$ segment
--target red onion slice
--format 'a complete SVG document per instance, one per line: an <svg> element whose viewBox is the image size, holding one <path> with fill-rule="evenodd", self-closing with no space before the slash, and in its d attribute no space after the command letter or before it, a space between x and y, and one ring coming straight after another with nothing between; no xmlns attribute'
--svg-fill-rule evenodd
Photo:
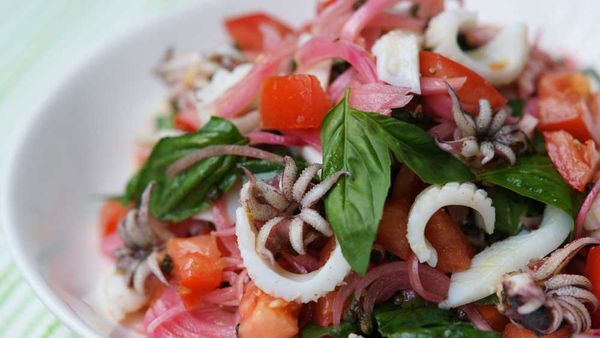
<svg viewBox="0 0 600 338"><path fill-rule="evenodd" d="M260 149L248 146L228 145L217 145L204 148L196 151L176 161L168 167L167 172L168 177L172 178L199 162L207 158L215 156L232 155L249 157L284 164L283 157Z"/></svg>
<svg viewBox="0 0 600 338"><path fill-rule="evenodd" d="M445 300L450 281L449 277L442 273L425 265L420 263L415 255L411 254L409 261L408 277L412 288L419 296L428 301L435 303L440 303ZM425 275L424 277L427 279L428 283L436 286L438 292L429 292L423 285L421 279L421 275Z"/></svg>
<svg viewBox="0 0 600 338"><path fill-rule="evenodd" d="M346 302L350 296L354 291L356 285L359 280L359 276L353 273L347 277L345 281L346 284L341 286L338 291L334 299L333 305L332 316L333 320L332 322L334 326L338 327L342 319L344 309Z"/></svg>
<svg viewBox="0 0 600 338"><path fill-rule="evenodd" d="M356 75L356 71L352 68L349 68L336 78L331 84L328 89L328 94L331 100L335 104L343 97L345 89L349 87L352 80Z"/></svg>
<svg viewBox="0 0 600 338"><path fill-rule="evenodd" d="M583 225L586 217L591 207L597 196L600 191L600 179L596 181L594 186L584 201L576 219L575 240L581 237L583 233Z"/></svg>
<svg viewBox="0 0 600 338"><path fill-rule="evenodd" d="M354 0L338 0L331 5L325 8L321 14L314 20L312 28L313 33L318 36L324 36L337 37L339 34L343 26L352 14L353 6L355 2Z"/></svg>
<svg viewBox="0 0 600 338"><path fill-rule="evenodd" d="M398 0L369 0L356 11L345 24L341 33L341 39L349 41L354 41L365 27L379 14L389 7L400 1Z"/></svg>
<svg viewBox="0 0 600 338"><path fill-rule="evenodd" d="M378 81L375 65L370 54L362 48L357 45L347 41L337 40L325 37L315 37L307 42L297 51L296 56L299 67L299 73L323 60L334 58L340 58L350 63L359 74L363 82L369 83Z"/></svg>
<svg viewBox="0 0 600 338"><path fill-rule="evenodd" d="M478 330L485 331L493 331L493 330L488 323L483 317L476 307L472 304L468 304L460 307L467 315L471 322Z"/></svg>
<svg viewBox="0 0 600 338"><path fill-rule="evenodd" d="M412 95L408 95L408 89L380 83L373 83L361 84L355 81L351 82L350 101L350 105L355 108L363 111L374 112L389 116L392 108L399 108L404 106L409 103L412 98Z"/></svg>
<svg viewBox="0 0 600 338"><path fill-rule="evenodd" d="M406 13L392 13L384 12L377 15L367 26L367 28L375 27L385 29L385 30L402 29L408 30L417 33L422 33L425 27L426 23L426 19L416 18L412 17Z"/></svg>

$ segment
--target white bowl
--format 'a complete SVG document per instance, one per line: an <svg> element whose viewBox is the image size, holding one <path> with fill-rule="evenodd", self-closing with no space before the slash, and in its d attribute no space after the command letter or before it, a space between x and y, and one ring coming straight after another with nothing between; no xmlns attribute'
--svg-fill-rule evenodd
<svg viewBox="0 0 600 338"><path fill-rule="evenodd" d="M39 106L19 135L12 150L6 177L2 185L2 221L10 248L21 271L41 300L66 324L79 335L84 337L121 336L128 334L127 329L118 327L84 300L94 286L107 263L100 255L97 222L98 209L103 195L121 192L133 169L134 142L140 131L149 125L148 110L165 96L164 90L151 74L151 70L168 46L209 50L227 41L221 25L221 17L254 9L264 9L279 15L291 23L298 24L312 15L313 6L299 0L263 0L258 3L251 0L214 0L199 2L137 29L99 50L73 70ZM467 7L478 10L482 19L500 23L521 20L533 24L532 31L540 27L544 28L543 45L555 52L562 52L556 46L563 46L585 62L599 60L599 44L594 42L591 32L600 32L600 28L594 22L600 3L587 1L538 1L507 0L495 2L487 1L467 1Z"/></svg>

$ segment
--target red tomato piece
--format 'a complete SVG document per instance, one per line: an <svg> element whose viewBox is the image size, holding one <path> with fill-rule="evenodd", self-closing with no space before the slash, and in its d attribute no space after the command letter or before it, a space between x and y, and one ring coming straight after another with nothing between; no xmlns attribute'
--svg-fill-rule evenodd
<svg viewBox="0 0 600 338"><path fill-rule="evenodd" d="M498 108L504 106L508 101L496 90L494 86L478 74L470 69L456 62L437 53L426 51L421 51L419 55L420 61L420 70L421 76L446 78L457 77L466 77L466 81L460 90L457 91L457 95L462 103L467 106L474 107L478 107L480 99L487 99L494 108Z"/></svg>
<svg viewBox="0 0 600 338"><path fill-rule="evenodd" d="M261 88L259 110L260 110L262 127L265 129L300 129L319 128L326 114L333 105L322 88L318 79L314 75L296 74L298 75L276 76L269 77L264 80Z"/></svg>
<svg viewBox="0 0 600 338"><path fill-rule="evenodd" d="M587 256L586 269L586 274L587 278L591 281L592 285L592 291L596 297L600 298L600 246L596 246L589 251ZM600 326L600 308L592 316L594 327Z"/></svg>
<svg viewBox="0 0 600 338"><path fill-rule="evenodd" d="M299 303L290 302L268 295L261 290L251 281L247 286L241 301L239 308L240 318L239 333L238 337L243 338L252 338L256 337L267 338L289 338L296 337L299 331L298 322L298 317L301 307Z"/></svg>
<svg viewBox="0 0 600 338"><path fill-rule="evenodd" d="M595 144L592 140L588 140L583 144L574 138L569 132L562 131L544 132L544 136L546 143L546 149L551 160L565 181L574 188L583 192L587 183L592 179L599 159Z"/></svg>
<svg viewBox="0 0 600 338"><path fill-rule="evenodd" d="M120 201L116 200L107 200L102 207L100 213L100 220L102 231L103 236L108 236L115 232L118 224L126 215L129 210L129 207L123 205Z"/></svg>
<svg viewBox="0 0 600 338"><path fill-rule="evenodd" d="M502 332L508 323L510 322L509 319L500 313L495 305L476 305L477 309L486 321L494 331Z"/></svg>
<svg viewBox="0 0 600 338"><path fill-rule="evenodd" d="M588 79L584 75L574 72L559 72L545 75L541 78L538 85L539 97L538 104L539 120L538 129L544 131L565 130L581 141L585 141L591 139L598 130L598 120L600 113L600 99L598 94L590 95L590 84Z"/></svg>
<svg viewBox="0 0 600 338"><path fill-rule="evenodd" d="M226 18L225 21L225 26L229 35L233 39L237 46L243 50L259 52L263 50L263 34L260 27L263 25L269 26L277 31L282 37L292 32L292 29L286 24L276 19L265 13L259 12L255 12L239 16Z"/></svg>
<svg viewBox="0 0 600 338"><path fill-rule="evenodd" d="M223 267L220 260L221 254L215 237L211 235L200 235L195 237L185 238L171 238L167 243L167 251L173 261L174 268L173 272L179 283L180 287L178 293L182 298L187 307L192 307L199 303L203 295L219 287L223 281L222 273Z"/></svg>
<svg viewBox="0 0 600 338"><path fill-rule="evenodd" d="M503 332L503 338L567 338L571 337L571 333L568 327L563 327L556 331L551 334L547 335L540 336L533 332L525 328L523 328L513 323L509 323L505 328Z"/></svg>
<svg viewBox="0 0 600 338"><path fill-rule="evenodd" d="M328 293L324 296L318 299L314 318L315 323L323 327L331 326L333 322L333 304L338 291L335 290Z"/></svg>

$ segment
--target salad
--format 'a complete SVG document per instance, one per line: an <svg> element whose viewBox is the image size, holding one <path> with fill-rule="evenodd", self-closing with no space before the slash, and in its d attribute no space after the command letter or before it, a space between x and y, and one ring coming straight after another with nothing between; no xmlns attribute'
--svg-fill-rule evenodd
<svg viewBox="0 0 600 338"><path fill-rule="evenodd" d="M599 335L600 259L600 183L598 170L600 133L600 77L593 71L579 68L574 60L549 55L530 39L525 23L511 23L501 27L477 22L477 14L457 3L446 4L441 0L319 0L314 18L298 28L262 11L223 19L231 43L210 52L168 50L154 71L169 92L165 106L156 119L156 133L139 141L138 168L119 198L106 201L101 211L102 250L115 266L102 284L106 311L115 320L130 323L140 334L151 337L260 337L264 338L371 337L559 337Z"/></svg>

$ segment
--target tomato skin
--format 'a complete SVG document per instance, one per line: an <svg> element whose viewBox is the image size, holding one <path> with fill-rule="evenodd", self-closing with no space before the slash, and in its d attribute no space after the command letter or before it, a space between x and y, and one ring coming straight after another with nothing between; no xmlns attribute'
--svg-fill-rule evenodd
<svg viewBox="0 0 600 338"><path fill-rule="evenodd" d="M493 330L500 332L502 332L508 323L510 322L509 319L500 313L495 305L476 305L477 309L483 317Z"/></svg>
<svg viewBox="0 0 600 338"><path fill-rule="evenodd" d="M592 284L592 291L597 298L600 298L600 246L593 247L588 253L586 264L586 276ZM600 310L598 310L592 314L593 327L597 327L600 326Z"/></svg>
<svg viewBox="0 0 600 338"><path fill-rule="evenodd" d="M126 215L130 208L123 205L120 201L116 200L107 200L103 205L100 212L100 222L103 236L108 236L112 234L116 231L118 224Z"/></svg>
<svg viewBox="0 0 600 338"><path fill-rule="evenodd" d="M497 108L504 106L508 101L491 84L477 73L462 65L437 53L426 51L421 51L419 55L420 61L420 70L421 76L426 76L447 78L454 77L466 77L466 80L461 89L456 92L462 104L471 107L479 107L479 99L487 99L490 103L492 107Z"/></svg>
<svg viewBox="0 0 600 338"><path fill-rule="evenodd" d="M261 121L263 129L300 129L319 128L325 116L332 106L331 102L322 88L318 79L314 75L299 74L294 75L280 76L273 76L269 77L264 80L261 88L259 108L261 116Z"/></svg>
<svg viewBox="0 0 600 338"><path fill-rule="evenodd" d="M203 295L219 287L223 281L223 265L219 259L221 256L215 236L209 235L201 235L188 238L171 238L167 243L167 251L173 261L174 268L173 272L179 283L180 287L178 293L182 298L187 307L192 307L199 303Z"/></svg>
<svg viewBox="0 0 600 338"><path fill-rule="evenodd" d="M329 326L333 324L333 306L335 298L337 294L337 289L328 293L322 297L318 299L315 311L314 322L320 326L325 327Z"/></svg>
<svg viewBox="0 0 600 338"><path fill-rule="evenodd" d="M248 51L259 52L263 50L263 36L260 27L262 25L266 25L273 28L282 36L286 35L292 32L292 29L286 24L263 12L252 12L244 15L226 18L225 21L225 26L228 33L240 49Z"/></svg>
<svg viewBox="0 0 600 338"><path fill-rule="evenodd" d="M298 317L301 307L300 303L288 302L271 296L265 293L261 290L252 282L247 285L239 307L240 318L239 333L238 337L243 338L252 338L256 337L267 338L289 338L296 337L299 331L298 322Z"/></svg>
<svg viewBox="0 0 600 338"><path fill-rule="evenodd" d="M551 160L565 181L574 188L579 191L583 192L587 183L592 179L599 160L598 153L596 149L594 141L589 140L582 144L569 133L562 130L560 131L544 132L544 136L546 143L546 149Z"/></svg>
<svg viewBox="0 0 600 338"><path fill-rule="evenodd" d="M538 84L539 97L538 102L539 121L538 129L542 131L549 131L564 130L570 133L582 142L593 138L594 134L598 131L598 116L600 115L598 95L590 93L590 84L588 79L583 74L575 72L558 72L544 75L540 80Z"/></svg>

